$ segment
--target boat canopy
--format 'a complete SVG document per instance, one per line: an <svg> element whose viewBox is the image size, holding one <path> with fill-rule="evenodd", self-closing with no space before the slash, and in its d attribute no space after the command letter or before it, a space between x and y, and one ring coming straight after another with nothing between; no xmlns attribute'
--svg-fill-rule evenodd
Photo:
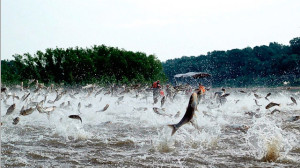
<svg viewBox="0 0 300 168"><path fill-rule="evenodd" d="M175 78L185 77L183 78L187 77L193 77L194 79L199 78L201 78L210 77L211 75L207 73L201 72L187 72L189 73L182 74L178 74L174 75L174 79Z"/></svg>

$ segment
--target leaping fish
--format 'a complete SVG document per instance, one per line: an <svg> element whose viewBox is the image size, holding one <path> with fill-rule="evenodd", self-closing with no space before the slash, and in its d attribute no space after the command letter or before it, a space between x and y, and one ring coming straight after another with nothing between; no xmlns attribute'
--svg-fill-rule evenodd
<svg viewBox="0 0 300 168"><path fill-rule="evenodd" d="M300 116L295 116L291 117L288 121L292 122L295 121L299 120L300 118Z"/></svg>
<svg viewBox="0 0 300 168"><path fill-rule="evenodd" d="M69 115L69 118L76 119L80 120L82 124L82 120L80 116L78 115Z"/></svg>
<svg viewBox="0 0 300 168"><path fill-rule="evenodd" d="M268 97L272 94L270 93L268 93L265 98L265 99L269 101Z"/></svg>
<svg viewBox="0 0 300 168"><path fill-rule="evenodd" d="M31 106L30 108L25 110L21 110L20 115L23 115L24 116L32 114L35 109L34 110ZM22 107L22 109L23 109L23 108Z"/></svg>
<svg viewBox="0 0 300 168"><path fill-rule="evenodd" d="M89 104L84 106L87 108L91 108L92 106L92 104Z"/></svg>
<svg viewBox="0 0 300 168"><path fill-rule="evenodd" d="M57 101L59 101L62 97L63 94L61 93L62 94L57 94L56 98L55 98L54 102Z"/></svg>
<svg viewBox="0 0 300 168"><path fill-rule="evenodd" d="M259 94L254 93L254 96L258 99L262 98L260 97L262 96L257 95Z"/></svg>
<svg viewBox="0 0 300 168"><path fill-rule="evenodd" d="M10 106L7 110L6 115L8 115L13 114L11 113L15 110L16 104L14 102L14 104Z"/></svg>
<svg viewBox="0 0 300 168"><path fill-rule="evenodd" d="M82 89L86 89L93 88L95 86L93 84L89 84L83 87L82 88Z"/></svg>
<svg viewBox="0 0 300 168"><path fill-rule="evenodd" d="M48 113L53 112L56 108L56 106L52 106L50 107L46 107L45 106L44 111Z"/></svg>
<svg viewBox="0 0 300 168"><path fill-rule="evenodd" d="M176 118L179 117L180 113L180 111L178 111L174 117Z"/></svg>
<svg viewBox="0 0 300 168"><path fill-rule="evenodd" d="M242 90L238 91L242 93L248 93L246 91Z"/></svg>
<svg viewBox="0 0 300 168"><path fill-rule="evenodd" d="M166 100L166 97L164 95L161 100L161 108L163 106Z"/></svg>
<svg viewBox="0 0 300 168"><path fill-rule="evenodd" d="M270 113L273 114L276 112L280 112L280 110L276 109L275 109Z"/></svg>
<svg viewBox="0 0 300 168"><path fill-rule="evenodd" d="M18 118L17 116L14 120L13 118L13 123L14 125L18 124L18 123L20 120L19 116Z"/></svg>
<svg viewBox="0 0 300 168"><path fill-rule="evenodd" d="M225 94L224 94L219 97L224 98L225 98L231 94L227 93Z"/></svg>
<svg viewBox="0 0 300 168"><path fill-rule="evenodd" d="M263 105L259 105L257 100L255 99L254 99L257 106L261 106Z"/></svg>
<svg viewBox="0 0 300 168"><path fill-rule="evenodd" d="M190 97L190 98L187 109L185 114L179 123L171 125L167 125L170 126L172 128L172 132L171 136L172 135L183 125L191 121L195 113L195 110L197 110L197 106L198 98L197 93L193 93Z"/></svg>
<svg viewBox="0 0 300 168"><path fill-rule="evenodd" d="M270 103L264 108L268 109L274 106L280 106L280 104L274 103L272 102Z"/></svg>
<svg viewBox="0 0 300 168"><path fill-rule="evenodd" d="M293 103L297 105L296 99L292 97L291 96L291 101L292 99Z"/></svg>
<svg viewBox="0 0 300 168"><path fill-rule="evenodd" d="M109 104L105 104L107 105L100 111L95 111L98 112L103 112L107 110L109 106Z"/></svg>
<svg viewBox="0 0 300 168"><path fill-rule="evenodd" d="M167 116L172 117L172 115L168 114L161 113L161 111L165 111L164 107L163 109L156 108L158 107L153 107L153 111L158 114L163 116Z"/></svg>

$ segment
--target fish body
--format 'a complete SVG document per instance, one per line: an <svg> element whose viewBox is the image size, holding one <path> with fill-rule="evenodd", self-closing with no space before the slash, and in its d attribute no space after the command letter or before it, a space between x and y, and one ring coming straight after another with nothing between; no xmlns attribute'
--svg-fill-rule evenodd
<svg viewBox="0 0 300 168"><path fill-rule="evenodd" d="M250 127L246 125L231 125L226 127L228 128L226 129L231 129L244 132L245 134L247 132Z"/></svg>
<svg viewBox="0 0 300 168"><path fill-rule="evenodd" d="M70 97L74 99L76 99L76 97L74 95L70 94L69 95Z"/></svg>
<svg viewBox="0 0 300 168"><path fill-rule="evenodd" d="M80 113L81 106L81 102L79 102L78 105L78 110Z"/></svg>
<svg viewBox="0 0 300 168"><path fill-rule="evenodd" d="M101 89L100 90L96 92L95 97L100 94L103 90L103 88Z"/></svg>
<svg viewBox="0 0 300 168"><path fill-rule="evenodd" d="M297 105L296 99L292 97L291 96L291 101L292 99L293 103Z"/></svg>
<svg viewBox="0 0 300 168"><path fill-rule="evenodd" d="M194 115L195 111L196 109L197 111L197 106L198 98L197 93L193 93L190 97L190 98L187 109L185 114L179 123L171 125L167 125L170 126L172 129L172 134L170 135L174 135L174 133L183 125L191 121Z"/></svg>
<svg viewBox="0 0 300 168"><path fill-rule="evenodd" d="M6 115L8 115L13 114L11 113L15 110L16 104L14 104L10 106L7 110Z"/></svg>
<svg viewBox="0 0 300 168"><path fill-rule="evenodd" d="M180 116L180 111L178 111L174 117L177 118Z"/></svg>
<svg viewBox="0 0 300 168"><path fill-rule="evenodd" d="M59 101L61 98L63 94L58 94L55 100L54 99L54 103L55 101Z"/></svg>
<svg viewBox="0 0 300 168"><path fill-rule="evenodd" d="M76 119L80 120L82 124L82 120L80 116L78 115L69 115L69 118Z"/></svg>
<svg viewBox="0 0 300 168"><path fill-rule="evenodd" d="M93 84L89 84L83 87L82 88L82 89L86 89L93 88L95 86Z"/></svg>
<svg viewBox="0 0 300 168"><path fill-rule="evenodd" d="M255 98L255 102L257 106L261 106L263 105L259 105L257 100Z"/></svg>
<svg viewBox="0 0 300 168"><path fill-rule="evenodd" d="M20 120L19 116L18 118L17 116L14 120L13 118L13 123L14 125L18 124L18 123Z"/></svg>
<svg viewBox="0 0 300 168"><path fill-rule="evenodd" d="M125 96L122 96L118 98L118 101L122 101L124 97Z"/></svg>
<svg viewBox="0 0 300 168"><path fill-rule="evenodd" d="M227 93L222 95L219 97L224 98L230 95L231 94Z"/></svg>
<svg viewBox="0 0 300 168"><path fill-rule="evenodd" d="M30 108L25 110L21 110L20 114L24 116L29 115L33 113L34 109L32 107Z"/></svg>
<svg viewBox="0 0 300 168"><path fill-rule="evenodd" d="M30 94L30 91L29 93L24 95L21 99L23 101L27 99Z"/></svg>
<svg viewBox="0 0 300 168"><path fill-rule="evenodd" d="M161 111L165 111L165 109L164 108L160 109L156 107L153 107L153 111L158 114L163 116L167 116L171 117L173 115L166 114L161 112Z"/></svg>
<svg viewBox="0 0 300 168"><path fill-rule="evenodd" d="M292 122L295 121L299 120L300 118L300 116L295 116L291 117L288 121Z"/></svg>
<svg viewBox="0 0 300 168"><path fill-rule="evenodd" d="M64 102L60 104L60 108L63 108L65 106L65 102Z"/></svg>
<svg viewBox="0 0 300 168"><path fill-rule="evenodd" d="M37 109L39 113L46 113L46 111L42 108L44 107L42 107L38 105L37 104L36 109Z"/></svg>
<svg viewBox="0 0 300 168"><path fill-rule="evenodd" d="M8 91L7 90L7 88L3 87L1 87L1 93L4 92Z"/></svg>
<svg viewBox="0 0 300 168"><path fill-rule="evenodd" d="M35 106L40 102L32 102L34 101L31 102L27 105L31 106Z"/></svg>
<svg viewBox="0 0 300 168"><path fill-rule="evenodd" d="M35 81L35 79L32 79L28 81L28 85L29 85Z"/></svg>
<svg viewBox="0 0 300 168"><path fill-rule="evenodd" d="M117 103L119 104L124 98L124 96L121 96L121 98L120 96L116 102Z"/></svg>
<svg viewBox="0 0 300 168"><path fill-rule="evenodd" d="M154 98L154 103L155 105L158 101L158 98L156 98L158 97Z"/></svg>
<svg viewBox="0 0 300 168"><path fill-rule="evenodd" d="M280 104L274 103L272 102L270 103L264 108L268 109L274 106L280 106Z"/></svg>
<svg viewBox="0 0 300 168"><path fill-rule="evenodd" d="M254 93L254 96L258 99L262 98L260 97L262 96L257 95L259 94Z"/></svg>
<svg viewBox="0 0 300 168"><path fill-rule="evenodd" d="M44 111L48 113L50 112L53 112L56 108L56 106L52 106L50 107L46 107L45 106Z"/></svg>
<svg viewBox="0 0 300 168"><path fill-rule="evenodd" d="M92 104L89 104L84 107L88 108L91 108L92 106Z"/></svg>
<svg viewBox="0 0 300 168"><path fill-rule="evenodd" d="M52 104L54 104L54 101L52 100L48 100L47 103Z"/></svg>
<svg viewBox="0 0 300 168"><path fill-rule="evenodd" d="M133 108L138 111L143 111L141 110L146 111L147 109L147 107L141 107L137 108Z"/></svg>
<svg viewBox="0 0 300 168"><path fill-rule="evenodd" d="M265 98L265 99L269 101L268 97L272 94L270 93L268 93Z"/></svg>
<svg viewBox="0 0 300 168"><path fill-rule="evenodd" d="M161 107L164 105L166 98L164 95L161 100Z"/></svg>
<svg viewBox="0 0 300 168"><path fill-rule="evenodd" d="M280 110L276 109L275 109L270 113L273 114L276 112L280 112Z"/></svg>
<svg viewBox="0 0 300 168"><path fill-rule="evenodd" d="M111 91L109 91L104 94L105 95L107 95L111 93Z"/></svg>
<svg viewBox="0 0 300 168"><path fill-rule="evenodd" d="M100 111L96 111L99 112L103 111L101 112L103 112L107 110L109 106L109 104L105 104L107 105Z"/></svg>

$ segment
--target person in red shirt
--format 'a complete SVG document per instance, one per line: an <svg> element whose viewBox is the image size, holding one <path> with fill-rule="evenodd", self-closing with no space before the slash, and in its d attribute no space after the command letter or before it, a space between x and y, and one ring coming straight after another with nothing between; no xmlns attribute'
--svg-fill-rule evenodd
<svg viewBox="0 0 300 168"><path fill-rule="evenodd" d="M204 98L205 96L206 89L200 82L199 84L199 88L197 89L201 92L200 93L198 100L198 105L200 101L200 100Z"/></svg>
<svg viewBox="0 0 300 168"><path fill-rule="evenodd" d="M201 90L201 94L204 94L206 91L205 87L199 83L199 90Z"/></svg>
<svg viewBox="0 0 300 168"><path fill-rule="evenodd" d="M154 82L151 88L153 88L153 95L154 105L157 101L160 93L161 84L160 86L160 81L158 80Z"/></svg>

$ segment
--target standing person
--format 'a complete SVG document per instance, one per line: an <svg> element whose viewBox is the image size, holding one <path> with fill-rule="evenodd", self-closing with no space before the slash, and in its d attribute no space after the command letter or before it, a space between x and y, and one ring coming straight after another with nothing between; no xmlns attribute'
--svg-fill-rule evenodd
<svg viewBox="0 0 300 168"><path fill-rule="evenodd" d="M158 97L160 93L160 87L161 89L160 81L158 80L155 82L154 82L151 88L153 88L153 96L154 104L158 101Z"/></svg>
<svg viewBox="0 0 300 168"><path fill-rule="evenodd" d="M201 93L198 99L198 105L199 103L202 98L206 98L205 97L206 88L200 83L199 82L199 86L198 90L202 91L199 93Z"/></svg>

